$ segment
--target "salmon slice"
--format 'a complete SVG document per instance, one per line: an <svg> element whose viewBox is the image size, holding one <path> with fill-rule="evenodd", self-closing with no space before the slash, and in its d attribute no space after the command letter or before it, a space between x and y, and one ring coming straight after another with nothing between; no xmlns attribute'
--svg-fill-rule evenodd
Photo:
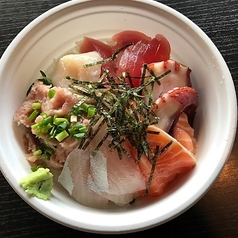
<svg viewBox="0 0 238 238"><path fill-rule="evenodd" d="M196 140L194 136L194 130L189 124L187 115L185 113L181 113L177 122L174 127L173 131L172 136L178 141L186 148L194 154L196 149Z"/></svg>
<svg viewBox="0 0 238 238"><path fill-rule="evenodd" d="M147 182L147 187L145 191L140 191L140 195L156 196L160 196L164 191L167 185L177 177L177 175L186 173L193 168L196 164L196 160L193 154L188 150L184 146L171 136L159 128L155 126L149 126L147 130L147 140L150 147L153 153L147 157L144 153L138 162L138 165ZM133 158L137 160L136 151L132 151ZM154 156L157 152L161 153L157 156Z"/></svg>

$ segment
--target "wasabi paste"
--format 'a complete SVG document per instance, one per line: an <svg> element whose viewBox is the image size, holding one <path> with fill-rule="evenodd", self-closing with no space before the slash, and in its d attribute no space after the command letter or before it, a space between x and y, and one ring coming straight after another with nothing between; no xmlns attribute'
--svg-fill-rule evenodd
<svg viewBox="0 0 238 238"><path fill-rule="evenodd" d="M50 198L51 192L53 185L53 176L49 169L45 168L38 168L37 170L31 173L25 177L21 179L19 183L20 185L25 191L28 195L37 197L37 198L45 200L49 200Z"/></svg>

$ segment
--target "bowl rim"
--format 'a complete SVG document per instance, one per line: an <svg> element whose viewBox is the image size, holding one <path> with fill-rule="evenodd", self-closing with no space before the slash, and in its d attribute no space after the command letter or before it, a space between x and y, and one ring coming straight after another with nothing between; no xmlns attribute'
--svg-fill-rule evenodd
<svg viewBox="0 0 238 238"><path fill-rule="evenodd" d="M3 54L0 60L0 74L3 69L4 65L2 62L7 61L8 56L13 51L16 44L23 39L25 35L31 31L35 26L54 14L56 14L66 8L86 2L90 2L95 0L77 0L63 3L47 11L36 18L21 30L20 32L13 40L9 45ZM173 15L190 26L207 41L207 43L216 54L219 60L223 62L223 67L226 67L227 74L231 80L229 87L231 92L235 92L233 81L228 68L222 56L216 47L211 40L198 26L185 16L174 9L170 7L159 2L156 2L152 0L130 0L132 2L139 2L151 5L157 8L161 9L167 13ZM7 174L0 163L0 169L2 173L8 182L20 197L32 207L39 212L45 216L61 224L75 229L79 228L74 225L65 223L59 218L49 216L46 211L39 210L39 203L29 199L17 190L15 188ZM224 151L224 155L227 155L227 161L232 149L235 138L237 126L237 100L235 94L232 94L232 96L230 99L232 107L231 109L234 113L232 118L230 118L232 128L234 132L229 138L227 142L228 146L226 151ZM136 227L132 228L126 227L127 228L119 227L120 231L110 227L108 231L104 228L97 228L100 230L95 230L91 227L86 227L84 230L81 226L80 230L98 233L126 233L134 231L144 230L157 225L156 223L152 224L144 224L144 226L140 228ZM176 217L195 204L206 192L213 184L215 180L209 186L205 187L189 206L185 206L178 211L172 216L166 218L163 223L168 221ZM226 164L221 164L220 169L220 173L223 168ZM110 1L100 0L101 1L110 3ZM126 3L128 0L124 0ZM218 175L214 175L214 176L218 177Z"/></svg>

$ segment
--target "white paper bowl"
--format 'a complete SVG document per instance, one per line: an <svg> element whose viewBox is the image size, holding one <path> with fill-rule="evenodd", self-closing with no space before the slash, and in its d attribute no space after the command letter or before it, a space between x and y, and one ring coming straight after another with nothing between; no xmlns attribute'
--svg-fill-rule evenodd
<svg viewBox="0 0 238 238"><path fill-rule="evenodd" d="M0 64L0 109L1 113L0 122L0 162L1 170L9 183L22 198L34 208L47 217L66 226L85 231L100 233L123 233L143 230L163 223L179 215L199 200L211 186L221 171L227 160L233 144L236 128L236 112L237 108L235 92L232 79L226 64L217 49L208 37L193 23L181 14L170 8L154 1L103 0L95 1L71 1L61 5L43 14L28 25L12 42L3 55ZM196 155L197 159L197 167L160 199L154 200L145 200L128 208L118 207L111 207L105 210L89 208L75 202L59 184L55 183L50 201L44 201L27 195L19 185L19 180L30 172L29 165L25 160L18 131L12 121L14 112L25 98L25 94L29 86L39 74L40 69L44 70L51 64L53 59L61 56L74 46L74 42L86 36L102 39L110 38L113 34L125 29L138 30L152 37L157 33L161 33L166 36L172 47L172 57L188 66L192 69L192 83L199 93L199 104L195 124L198 150Z"/></svg>

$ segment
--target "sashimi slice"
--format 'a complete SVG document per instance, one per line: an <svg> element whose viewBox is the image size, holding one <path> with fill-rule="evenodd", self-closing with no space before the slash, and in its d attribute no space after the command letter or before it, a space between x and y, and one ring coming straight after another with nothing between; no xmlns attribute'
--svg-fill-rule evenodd
<svg viewBox="0 0 238 238"><path fill-rule="evenodd" d="M79 49L79 53L86 53L94 51L98 52L103 59L105 59L111 57L113 52L112 51L112 47L109 45L99 40L88 37L84 37L82 41L80 42Z"/></svg>
<svg viewBox="0 0 238 238"><path fill-rule="evenodd" d="M90 169L92 178L96 185L102 196L117 204L127 204L131 201L138 196L138 191L145 189L146 185L145 180L138 167L132 158L127 157L123 152L121 160L115 149L110 150L109 147L110 139L107 139L101 147L100 151L94 156L90 155ZM126 147L125 143L122 145Z"/></svg>
<svg viewBox="0 0 238 238"><path fill-rule="evenodd" d="M92 66L88 67L84 67L84 65L96 62L103 59L102 58L98 53L94 51L95 52L90 52L82 54L72 54L66 55L59 59L58 63L56 64L54 72L52 76L52 80L55 86L59 86L64 88L68 88L69 81L65 77L68 76L85 81L89 81L93 82L98 81L101 75L101 66L99 65Z"/></svg>
<svg viewBox="0 0 238 238"><path fill-rule="evenodd" d="M170 45L168 41L164 36L157 34L151 41L143 40L140 41L135 44L128 47L123 51L123 53L118 56L116 63L118 69L117 71L117 75L120 76L124 73L128 74L132 79L133 87L137 87L140 83L141 73L141 69L144 64L149 64L154 62L167 61L170 57Z"/></svg>
<svg viewBox="0 0 238 238"><path fill-rule="evenodd" d="M124 153L121 159L119 157L116 150L109 148L110 138L106 139L95 156L93 152L105 134L105 127L103 127L96 135L85 150L77 149L70 153L67 159L64 167L59 179L60 182L77 201L87 206L99 207L103 207L107 204L108 200L121 205L130 203L135 198L138 196L138 191L142 190L146 188L145 178L141 173L139 168L136 164L133 159L128 157ZM70 177L70 182L64 179ZM123 146L127 146L125 142Z"/></svg>
<svg viewBox="0 0 238 238"><path fill-rule="evenodd" d="M124 75L122 74L125 73L129 75L129 77L132 77L133 87L139 86L141 75L141 69L144 63L146 63L144 60L143 55L144 57L145 52L147 52L149 48L149 46L148 42L147 42L142 41L138 42L134 45L130 46L124 50L124 52L119 56L117 61L116 64L118 68L117 73L118 76Z"/></svg>
<svg viewBox="0 0 238 238"><path fill-rule="evenodd" d="M117 50L118 49L120 49L125 46L129 44L135 44L140 41L142 40L147 42L151 41L151 37L148 36L141 32L133 30L124 30L126 31L122 31L116 34L112 37L112 40L114 43L115 44L113 48Z"/></svg>
<svg viewBox="0 0 238 238"><path fill-rule="evenodd" d="M184 130L178 127L176 127L173 132L173 135L175 139L179 142L186 148L193 153L194 153L194 146L193 141L189 134Z"/></svg>
<svg viewBox="0 0 238 238"><path fill-rule="evenodd" d="M145 62L146 63L159 62L168 60L170 57L171 49L170 44L168 40L164 35L160 34L156 34L152 40L151 40L149 45L149 49L144 56Z"/></svg>
<svg viewBox="0 0 238 238"><path fill-rule="evenodd" d="M94 51L98 52L102 59L107 59L113 56L114 51L113 47L99 40L88 37L84 37L79 46L79 52L82 53L86 53ZM114 76L116 71L115 66L115 62L113 61L108 61L110 62L105 62L101 65L101 74L107 70L111 74L109 75Z"/></svg>
<svg viewBox="0 0 238 238"><path fill-rule="evenodd" d="M108 199L105 198L96 193L96 186L94 191L93 191L91 182L91 189L89 185L90 181L89 174L90 176L90 163L89 158L91 153L89 149L84 150L74 149L69 155L66 161L58 180L75 200L84 205L90 207L101 208L105 207L108 203Z"/></svg>
<svg viewBox="0 0 238 238"><path fill-rule="evenodd" d="M147 182L147 189L140 193L152 196L160 196L164 191L168 184L174 180L179 174L184 174L193 168L196 164L196 160L193 154L189 151L175 139L168 134L162 130L154 126L149 126L147 130L147 140L150 147L155 154L158 146L159 151L162 151L160 155L153 158L153 156L149 156L149 160L145 153L138 162L138 164L142 173L145 177ZM135 150L133 154L135 160L137 160Z"/></svg>
<svg viewBox="0 0 238 238"><path fill-rule="evenodd" d="M177 140L186 148L193 153L195 153L196 147L196 140L194 136L194 130L188 122L188 118L186 114L185 113L181 113L181 114L173 129L173 131L172 136Z"/></svg>

